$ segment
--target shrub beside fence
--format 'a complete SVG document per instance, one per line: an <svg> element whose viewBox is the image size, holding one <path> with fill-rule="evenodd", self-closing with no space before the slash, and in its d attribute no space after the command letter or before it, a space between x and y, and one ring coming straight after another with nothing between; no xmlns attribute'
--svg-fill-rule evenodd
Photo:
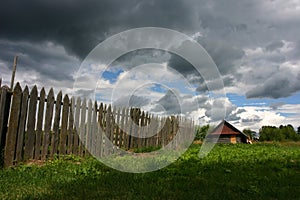
<svg viewBox="0 0 300 200"><path fill-rule="evenodd" d="M63 96L61 91L55 96L52 87L49 91L47 96L43 87L39 93L35 85L30 92L27 86L23 90L18 82L12 92L7 86L1 87L1 80L0 82L0 148L2 151L2 158L4 167L11 166L31 159L42 160L51 159L56 154L60 155L71 154L82 156L90 155L90 154L102 156L107 149L109 142L113 143L115 148L121 148L126 150L134 148L153 147L159 147L164 146L171 141L174 142L174 137L178 131L180 123L185 125L184 129L180 129L184 131L193 131L193 121L180 117L158 117L142 111L138 108L118 108L89 100L78 98L70 98L67 94Z"/></svg>

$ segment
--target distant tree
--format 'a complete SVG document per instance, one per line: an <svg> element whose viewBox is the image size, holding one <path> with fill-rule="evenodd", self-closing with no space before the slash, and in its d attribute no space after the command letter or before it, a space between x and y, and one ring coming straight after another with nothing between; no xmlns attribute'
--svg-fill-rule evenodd
<svg viewBox="0 0 300 200"><path fill-rule="evenodd" d="M209 123L208 125L201 126L197 126L195 132L195 140L199 140L203 141L207 134L210 127Z"/></svg>
<svg viewBox="0 0 300 200"><path fill-rule="evenodd" d="M262 141L269 141L274 140L275 136L275 131L276 127L272 126L263 126L259 131L260 136L259 140Z"/></svg>
<svg viewBox="0 0 300 200"><path fill-rule="evenodd" d="M297 132L300 136L300 125L297 129Z"/></svg>
<svg viewBox="0 0 300 200"><path fill-rule="evenodd" d="M248 136L250 140L253 140L254 134L255 132L250 129L245 129L244 128L243 133Z"/></svg>

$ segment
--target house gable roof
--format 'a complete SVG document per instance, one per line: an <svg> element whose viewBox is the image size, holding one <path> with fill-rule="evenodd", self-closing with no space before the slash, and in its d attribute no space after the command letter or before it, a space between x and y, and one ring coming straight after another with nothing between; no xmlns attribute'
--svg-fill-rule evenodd
<svg viewBox="0 0 300 200"><path fill-rule="evenodd" d="M246 137L249 137L243 133L235 127L226 121L224 120L210 133L212 134L229 135L240 135L240 134Z"/></svg>

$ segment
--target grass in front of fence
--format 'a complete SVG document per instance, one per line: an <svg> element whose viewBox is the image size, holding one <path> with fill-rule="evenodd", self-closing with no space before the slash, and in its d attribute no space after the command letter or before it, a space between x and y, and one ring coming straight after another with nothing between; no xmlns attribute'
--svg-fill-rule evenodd
<svg viewBox="0 0 300 200"><path fill-rule="evenodd" d="M158 171L144 174L136 174L124 173L108 168L92 158L81 158L73 156L67 156L44 163L35 162L4 170L0 170L0 199L124 199L300 199L300 147L295 145L280 144L228 145L217 145L209 155L203 159L198 158L199 145L194 144L179 160L167 167Z"/></svg>

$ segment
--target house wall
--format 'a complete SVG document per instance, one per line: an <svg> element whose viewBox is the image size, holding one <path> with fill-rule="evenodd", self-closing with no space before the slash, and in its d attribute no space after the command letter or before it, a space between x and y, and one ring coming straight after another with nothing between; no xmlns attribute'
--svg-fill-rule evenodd
<svg viewBox="0 0 300 200"><path fill-rule="evenodd" d="M220 137L218 139L217 143L231 143L231 135L220 135ZM239 135L233 135L236 136L236 143L243 143L243 140L241 136ZM207 140L208 142L212 142L213 140L212 141L213 137L212 139L213 135L212 137L208 137Z"/></svg>

